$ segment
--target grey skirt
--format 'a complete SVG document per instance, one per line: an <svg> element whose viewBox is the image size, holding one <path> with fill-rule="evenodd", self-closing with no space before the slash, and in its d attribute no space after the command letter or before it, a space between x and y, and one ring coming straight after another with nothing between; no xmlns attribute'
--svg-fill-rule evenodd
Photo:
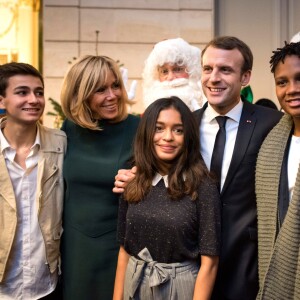
<svg viewBox="0 0 300 300"><path fill-rule="evenodd" d="M153 261L153 260L147 248L144 248L138 255L141 259L136 259L135 257L131 256L128 263L126 271L124 287L124 300L153 300L192 300L193 298L195 283L199 268L199 263L195 261L189 261L178 263L165 264Z"/></svg>

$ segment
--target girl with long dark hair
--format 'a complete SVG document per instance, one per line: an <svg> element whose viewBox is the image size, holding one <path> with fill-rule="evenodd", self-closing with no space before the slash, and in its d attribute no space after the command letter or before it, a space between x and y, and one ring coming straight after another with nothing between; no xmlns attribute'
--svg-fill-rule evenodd
<svg viewBox="0 0 300 300"><path fill-rule="evenodd" d="M209 175L200 154L199 147L199 135L197 125L189 108L177 97L158 99L146 109L138 128L134 144L134 164L137 168L136 176L127 186L119 204L118 239L120 247L115 285L114 299L209 299L212 291L217 271L220 233L220 204L218 191L216 185Z"/></svg>

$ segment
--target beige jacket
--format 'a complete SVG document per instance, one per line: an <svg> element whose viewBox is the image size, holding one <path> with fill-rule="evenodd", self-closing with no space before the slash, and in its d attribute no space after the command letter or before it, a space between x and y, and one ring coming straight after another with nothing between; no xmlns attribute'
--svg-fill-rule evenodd
<svg viewBox="0 0 300 300"><path fill-rule="evenodd" d="M59 130L47 128L38 124L40 133L41 145L38 164L37 187L36 199L38 210L38 218L45 245L47 261L51 274L57 269L60 258L60 240L62 232L62 221L63 195L64 191L62 170L63 162L67 141L65 133ZM6 167L5 160L2 153L0 151L0 282L2 282L16 231L17 221L16 201L12 184ZM1 119L2 124L4 119Z"/></svg>

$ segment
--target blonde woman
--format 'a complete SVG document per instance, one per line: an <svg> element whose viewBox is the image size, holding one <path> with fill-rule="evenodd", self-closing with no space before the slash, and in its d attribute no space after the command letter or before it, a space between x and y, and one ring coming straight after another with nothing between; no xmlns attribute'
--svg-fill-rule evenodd
<svg viewBox="0 0 300 300"><path fill-rule="evenodd" d="M118 66L110 57L89 55L81 58L73 65L65 77L61 94L61 101L63 110L67 118L62 127L68 137L68 147L64 163L64 178L66 186L63 220L64 229L62 250L64 299L112 299L113 285L117 260L118 246L116 240L117 217L118 207L118 195L113 194L114 177L118 170L126 165L131 155L131 145L140 119L127 113L127 95Z"/></svg>

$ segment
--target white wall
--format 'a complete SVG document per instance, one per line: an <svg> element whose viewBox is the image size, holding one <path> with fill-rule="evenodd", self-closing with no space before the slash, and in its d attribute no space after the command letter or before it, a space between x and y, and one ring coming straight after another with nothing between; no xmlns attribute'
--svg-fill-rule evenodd
<svg viewBox="0 0 300 300"><path fill-rule="evenodd" d="M233 35L238 37L248 44L253 52L254 58L254 64L252 76L250 84L253 91L255 101L261 98L267 98L272 99L278 106L278 103L275 92L275 88L273 76L270 71L269 61L273 50L284 45L285 40L289 41L293 34L300 31L300 21L299 17L300 7L300 0L215 0L216 18L216 35Z"/></svg>
<svg viewBox="0 0 300 300"><path fill-rule="evenodd" d="M67 61L73 61L73 57L78 57L85 54L96 54L96 30L99 30L98 54L110 56L116 60L120 60L129 71L129 83L134 79L138 80L137 97L138 103L132 108L136 113L144 110L141 99L141 75L144 62L155 43L167 38L181 37L201 49L213 36L214 29L213 0L99 0L43 0L43 74L45 78L46 90L46 98L51 97L58 100L63 77L70 65ZM53 118L45 115L44 120L45 125L52 126ZM51 105L47 102L46 111L51 110Z"/></svg>

